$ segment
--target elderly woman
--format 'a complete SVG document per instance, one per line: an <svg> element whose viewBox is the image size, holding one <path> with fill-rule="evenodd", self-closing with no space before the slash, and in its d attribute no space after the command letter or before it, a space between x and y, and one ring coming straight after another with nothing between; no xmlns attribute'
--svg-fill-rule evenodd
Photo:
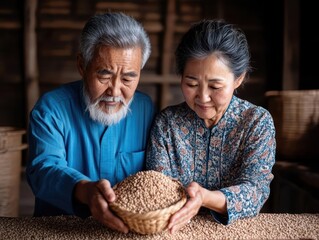
<svg viewBox="0 0 319 240"><path fill-rule="evenodd" d="M176 59L177 71L181 78L181 88L186 101L178 105L167 107L156 118L152 128L147 153L146 168L156 170L181 181L186 188L189 198L184 207L171 217L168 227L172 233L178 230L197 214L201 207L208 209L215 220L224 224L228 224L240 218L249 217L257 215L268 197L273 176L271 172L275 159L275 131L272 117L267 110L235 96L234 92L244 81L250 70L250 57L247 41L243 32L232 25L222 21L204 20L193 25L183 37L176 50Z"/></svg>

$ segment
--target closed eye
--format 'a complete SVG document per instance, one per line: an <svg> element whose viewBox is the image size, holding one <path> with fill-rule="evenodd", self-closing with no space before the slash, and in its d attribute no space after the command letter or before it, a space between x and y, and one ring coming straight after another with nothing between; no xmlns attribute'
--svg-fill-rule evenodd
<svg viewBox="0 0 319 240"><path fill-rule="evenodd" d="M220 89L222 87L216 87L210 86L211 89L216 90Z"/></svg>
<svg viewBox="0 0 319 240"><path fill-rule="evenodd" d="M122 79L122 80L125 85L128 85L130 84L135 80L131 79L127 79L126 78Z"/></svg>
<svg viewBox="0 0 319 240"><path fill-rule="evenodd" d="M122 76L122 81L123 81L125 85L129 85L136 80L137 80L138 76L139 75L135 72L126 72L128 73L124 73Z"/></svg>

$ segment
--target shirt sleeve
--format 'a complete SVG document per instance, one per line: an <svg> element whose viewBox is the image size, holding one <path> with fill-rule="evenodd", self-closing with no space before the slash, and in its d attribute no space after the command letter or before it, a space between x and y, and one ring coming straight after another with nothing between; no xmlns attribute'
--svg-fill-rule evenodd
<svg viewBox="0 0 319 240"><path fill-rule="evenodd" d="M167 139L168 129L168 124L165 118L163 113L160 113L155 119L151 128L149 140L147 149L146 158L146 170L153 170L161 172L167 176L174 177L170 163L168 152L170 145Z"/></svg>
<svg viewBox="0 0 319 240"><path fill-rule="evenodd" d="M227 218L222 217L212 211L213 216L218 220L224 224L228 224L239 218L256 216L268 198L270 191L270 184L273 178L272 169L275 162L275 150L276 146L275 137L275 130L272 118L269 112L265 111L261 116L254 121L252 123L247 131L246 140L245 138L242 152L240 156L240 162L242 162L241 170L233 185L232 186L220 189L225 195L227 200L227 210L228 214Z"/></svg>
<svg viewBox="0 0 319 240"><path fill-rule="evenodd" d="M57 117L47 112L35 108L30 115L30 120L28 132L29 154L29 161L27 164L27 178L35 197L47 202L61 209L70 214L75 214L74 210L80 208L73 205L73 189L76 183L81 180L91 180L81 173L67 166L66 156L66 152L64 144L64 127L62 121Z"/></svg>

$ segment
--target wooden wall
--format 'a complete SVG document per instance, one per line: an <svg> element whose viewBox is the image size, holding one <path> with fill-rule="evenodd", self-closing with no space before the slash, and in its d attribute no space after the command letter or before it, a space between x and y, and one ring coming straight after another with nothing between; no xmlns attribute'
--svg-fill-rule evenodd
<svg viewBox="0 0 319 240"><path fill-rule="evenodd" d="M0 125L6 125L26 127L28 114L30 110L30 95L36 98L41 94L63 83L80 79L75 63L80 32L86 21L95 12L122 11L134 17L144 25L151 38L152 50L151 56L143 71L139 89L148 93L152 98L158 109L181 102L183 98L179 86L179 81L174 72L174 59L173 53L182 34L189 28L190 24L203 18L222 18L237 25L245 31L251 48L253 72L248 83L238 92L239 96L260 105L266 105L264 93L268 90L281 90L285 62L283 52L283 18L284 10L289 5L283 0L278 1L230 0L140 0L136 1L120 0L115 1L89 0L13 0L0 2L0 97ZM35 27L34 31L36 51L35 62L35 79L38 83L39 93L26 91L30 81L27 71L30 67L28 55L32 56L26 43L30 16L27 16L26 5L37 3L37 7L34 14ZM293 72L288 68L287 72Z"/></svg>
<svg viewBox="0 0 319 240"><path fill-rule="evenodd" d="M1 1L0 4L0 125L6 125L24 127L25 125L24 94L23 71L23 38L22 25L23 27L22 18L23 17L22 4L17 0L10 1Z"/></svg>

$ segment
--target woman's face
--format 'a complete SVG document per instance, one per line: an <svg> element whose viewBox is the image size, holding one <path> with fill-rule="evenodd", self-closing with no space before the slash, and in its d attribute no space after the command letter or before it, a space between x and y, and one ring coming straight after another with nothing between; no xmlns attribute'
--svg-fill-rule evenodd
<svg viewBox="0 0 319 240"><path fill-rule="evenodd" d="M222 60L222 59L213 54L203 59L192 59L187 61L181 80L181 87L186 102L191 109L196 112L197 115L204 120L207 127L211 127L216 124L217 124L225 112L231 100L234 91L241 83L244 78L244 74L236 80L231 70Z"/></svg>

